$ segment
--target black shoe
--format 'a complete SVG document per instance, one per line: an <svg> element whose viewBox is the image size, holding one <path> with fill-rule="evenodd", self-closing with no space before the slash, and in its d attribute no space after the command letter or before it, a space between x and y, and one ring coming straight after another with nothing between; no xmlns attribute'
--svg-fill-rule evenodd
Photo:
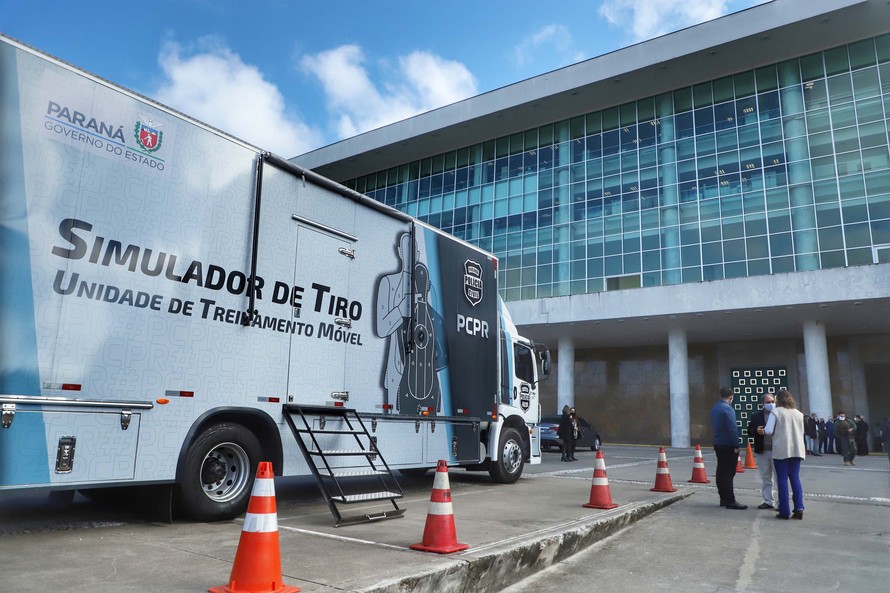
<svg viewBox="0 0 890 593"><path fill-rule="evenodd" d="M822 456L822 454L816 453L811 454L814 456Z"/></svg>
<svg viewBox="0 0 890 593"><path fill-rule="evenodd" d="M573 458L569 458L569 461L579 461L576 458L572 457Z"/></svg>
<svg viewBox="0 0 890 593"><path fill-rule="evenodd" d="M776 517L778 519L786 520L790 519L790 516L786 515L777 514Z"/></svg>
<svg viewBox="0 0 890 593"><path fill-rule="evenodd" d="M734 510L744 510L748 508L746 505L742 505L736 502L732 502L725 505L726 510L727 509Z"/></svg>
<svg viewBox="0 0 890 593"><path fill-rule="evenodd" d="M803 510L798 510L800 511L793 511L792 516L792 518L798 520L802 520L803 518Z"/></svg>
<svg viewBox="0 0 890 593"><path fill-rule="evenodd" d="M762 510L769 509L773 509L775 508L771 505L767 503L761 503L757 508Z"/></svg>

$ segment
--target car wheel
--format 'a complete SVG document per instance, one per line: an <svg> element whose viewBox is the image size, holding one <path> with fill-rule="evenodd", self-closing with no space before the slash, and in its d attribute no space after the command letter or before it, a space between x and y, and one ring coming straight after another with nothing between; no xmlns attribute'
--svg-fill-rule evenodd
<svg viewBox="0 0 890 593"><path fill-rule="evenodd" d="M601 448L601 441L599 436L594 436L591 448L592 451L599 451Z"/></svg>
<svg viewBox="0 0 890 593"><path fill-rule="evenodd" d="M181 476L176 488L178 508L188 517L200 521L214 521L234 518L246 511L262 448L254 434L241 425L223 423L209 426L189 446Z"/></svg>
<svg viewBox="0 0 890 593"><path fill-rule="evenodd" d="M515 483L521 475L524 466L523 439L515 428L506 428L501 432L498 449L496 451L497 459L493 460L488 471L495 482L502 483Z"/></svg>

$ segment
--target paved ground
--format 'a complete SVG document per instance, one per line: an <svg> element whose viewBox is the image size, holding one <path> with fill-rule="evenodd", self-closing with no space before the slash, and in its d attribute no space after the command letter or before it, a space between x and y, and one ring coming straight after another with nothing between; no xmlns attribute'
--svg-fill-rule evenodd
<svg viewBox="0 0 890 593"><path fill-rule="evenodd" d="M514 591L572 591L593 588L602 591L862 591L882 590L890 579L890 477L886 455L861 459L855 468L844 467L837 455L809 459L803 469L807 511L804 521L775 521L770 512L752 509L759 501L759 475L755 469L736 476L737 499L753 507L746 511L726 511L718 506L714 484L688 484L692 469L692 449L667 450L675 494L652 493L658 448L609 445L604 449L612 499L621 506L608 512L581 508L589 500L594 453L582 452L577 463L560 463L558 453L548 453L544 464L530 468L519 484L495 485L485 475L453 470L451 478L458 541L472 545L468 551L443 557L408 549L422 538L432 478L404 478L406 518L335 529L312 484L304 480L276 480L284 582L310 592L359 591L495 591L516 583ZM77 497L73 504L49 504L44 494L0 498L0 555L5 567L0 590L18 593L58 590L69 592L199 592L227 582L240 535L241 520L210 524L149 522L138 509L102 506ZM715 465L713 452L705 450L705 463L711 480ZM536 572L544 576L536 580L521 581Z"/></svg>

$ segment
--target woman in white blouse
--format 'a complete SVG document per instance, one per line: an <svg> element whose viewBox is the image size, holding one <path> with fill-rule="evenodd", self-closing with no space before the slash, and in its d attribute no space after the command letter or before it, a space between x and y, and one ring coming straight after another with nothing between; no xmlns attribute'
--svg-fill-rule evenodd
<svg viewBox="0 0 890 593"><path fill-rule="evenodd" d="M788 390L781 389L776 396L776 407L769 416L765 427L757 428L761 434L772 435L773 451L773 464L776 471L779 509L777 519L802 519L804 510L802 486L799 475L801 462L805 459L806 451L804 440L804 418L802 413L796 409L796 405L792 395ZM793 497L793 510L789 508L788 484L790 480Z"/></svg>

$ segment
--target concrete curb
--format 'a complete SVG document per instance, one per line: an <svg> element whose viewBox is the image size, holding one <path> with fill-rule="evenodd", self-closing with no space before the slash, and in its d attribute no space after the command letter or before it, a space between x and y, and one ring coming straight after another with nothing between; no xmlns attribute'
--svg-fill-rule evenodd
<svg viewBox="0 0 890 593"><path fill-rule="evenodd" d="M559 532L540 535L516 544L509 542L483 555L473 556L472 548L468 553L469 557L455 558L456 563L421 573L379 583L369 588L362 589L362 593L493 593L501 590L557 563L581 551L662 508L690 496L694 492L688 491L676 494L657 501L619 507L615 514L602 518L593 518Z"/></svg>

